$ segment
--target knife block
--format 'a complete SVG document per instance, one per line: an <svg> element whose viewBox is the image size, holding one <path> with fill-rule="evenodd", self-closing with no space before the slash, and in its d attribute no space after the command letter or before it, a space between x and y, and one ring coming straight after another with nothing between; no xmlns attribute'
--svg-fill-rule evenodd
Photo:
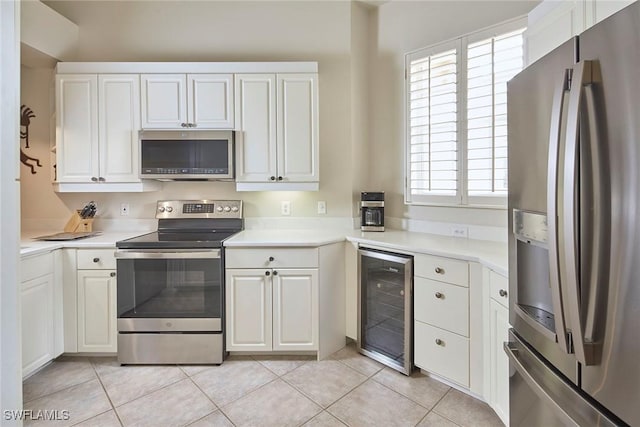
<svg viewBox="0 0 640 427"><path fill-rule="evenodd" d="M81 210L76 210L71 216L64 228L64 232L88 232L92 231L92 225L94 218L85 218L83 219L80 215Z"/></svg>

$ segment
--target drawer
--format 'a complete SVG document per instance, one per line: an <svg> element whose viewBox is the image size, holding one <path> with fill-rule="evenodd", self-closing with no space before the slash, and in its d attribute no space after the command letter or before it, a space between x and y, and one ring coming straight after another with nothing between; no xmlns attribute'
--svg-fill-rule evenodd
<svg viewBox="0 0 640 427"><path fill-rule="evenodd" d="M101 269L116 270L116 262L114 254L116 249L79 249L77 252L77 269Z"/></svg>
<svg viewBox="0 0 640 427"><path fill-rule="evenodd" d="M429 279L445 282L467 287L469 283L469 278L468 263L464 261L418 254L414 259L414 272L415 276L423 277Z"/></svg>
<svg viewBox="0 0 640 427"><path fill-rule="evenodd" d="M493 271L490 271L489 282L490 280L490 289L491 297L497 302L508 308L509 304L509 294L508 296L509 286L508 279L503 276L498 274ZM500 294L503 293L504 295Z"/></svg>
<svg viewBox="0 0 640 427"><path fill-rule="evenodd" d="M417 277L414 282L414 319L464 336L469 336L469 307L468 288Z"/></svg>
<svg viewBox="0 0 640 427"><path fill-rule="evenodd" d="M318 268L318 248L275 248L244 249L230 248L225 250L225 267L228 268Z"/></svg>
<svg viewBox="0 0 640 427"><path fill-rule="evenodd" d="M415 365L425 370L448 379L465 387L469 387L469 340L453 333L416 321L414 324L415 328L414 333L414 353Z"/></svg>
<svg viewBox="0 0 640 427"><path fill-rule="evenodd" d="M24 257L21 259L20 270L20 282L28 281L54 272L53 252L49 252L49 253L32 256Z"/></svg>

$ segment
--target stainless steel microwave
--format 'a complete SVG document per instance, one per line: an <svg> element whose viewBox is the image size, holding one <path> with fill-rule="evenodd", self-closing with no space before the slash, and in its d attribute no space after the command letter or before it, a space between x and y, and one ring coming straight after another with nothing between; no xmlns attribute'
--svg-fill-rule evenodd
<svg viewBox="0 0 640 427"><path fill-rule="evenodd" d="M140 177L144 179L171 180L234 180L234 132L229 130L145 130L139 132L139 143Z"/></svg>

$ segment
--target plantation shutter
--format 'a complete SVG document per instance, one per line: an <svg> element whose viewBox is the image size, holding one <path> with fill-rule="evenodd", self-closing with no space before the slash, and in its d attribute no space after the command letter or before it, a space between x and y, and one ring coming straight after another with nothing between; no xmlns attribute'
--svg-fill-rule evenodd
<svg viewBox="0 0 640 427"><path fill-rule="evenodd" d="M504 198L507 194L508 185L507 178L507 82L523 68L523 28L516 31L468 44L467 51L467 191L469 198L498 196Z"/></svg>
<svg viewBox="0 0 640 427"><path fill-rule="evenodd" d="M449 203L459 201L458 146L458 47L450 44L437 50L432 49L428 52L422 51L408 56L407 60L408 112L408 134L407 195L408 201L420 202Z"/></svg>

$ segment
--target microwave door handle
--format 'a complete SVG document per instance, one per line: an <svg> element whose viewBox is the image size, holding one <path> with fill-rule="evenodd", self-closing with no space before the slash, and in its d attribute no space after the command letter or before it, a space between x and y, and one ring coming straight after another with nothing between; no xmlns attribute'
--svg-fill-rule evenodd
<svg viewBox="0 0 640 427"><path fill-rule="evenodd" d="M574 66L573 82L569 97L568 118L566 136L564 182L565 191L563 203L565 207L563 215L564 264L566 270L564 274L566 285L567 312L573 341L573 347L577 360L585 365L593 365L599 362L598 344L593 342L594 324L587 331L583 322L583 313L587 313L585 318L593 320L595 316L595 306L597 302L590 293L597 292L599 284L597 266L594 277L581 277L580 265L578 261L580 240L577 215L579 200L577 187L580 135L580 120L595 119L595 96L588 99L593 93L593 88L586 90L586 86L593 84L593 75L594 61L582 61ZM595 236L599 236L603 233L602 224L598 223L593 231ZM586 136L593 145L599 142L596 134ZM587 114L581 115L583 106L587 106ZM586 258L584 262L600 261ZM594 218L600 219L598 210ZM588 125L581 128L586 130L590 129ZM594 166L599 171L599 162ZM585 331L590 335L588 341ZM583 292L582 286L588 287ZM594 243L598 243L597 237Z"/></svg>
<svg viewBox="0 0 640 427"><path fill-rule="evenodd" d="M563 352L570 353L565 325L561 287L561 281L559 259L558 234L559 186L560 182L559 177L560 154L565 142L562 138L562 131L565 109L565 99L568 93L571 70L564 70L562 78L558 78L554 92L550 128L547 177L547 218L549 266L550 272L549 276L553 307L557 341Z"/></svg>

